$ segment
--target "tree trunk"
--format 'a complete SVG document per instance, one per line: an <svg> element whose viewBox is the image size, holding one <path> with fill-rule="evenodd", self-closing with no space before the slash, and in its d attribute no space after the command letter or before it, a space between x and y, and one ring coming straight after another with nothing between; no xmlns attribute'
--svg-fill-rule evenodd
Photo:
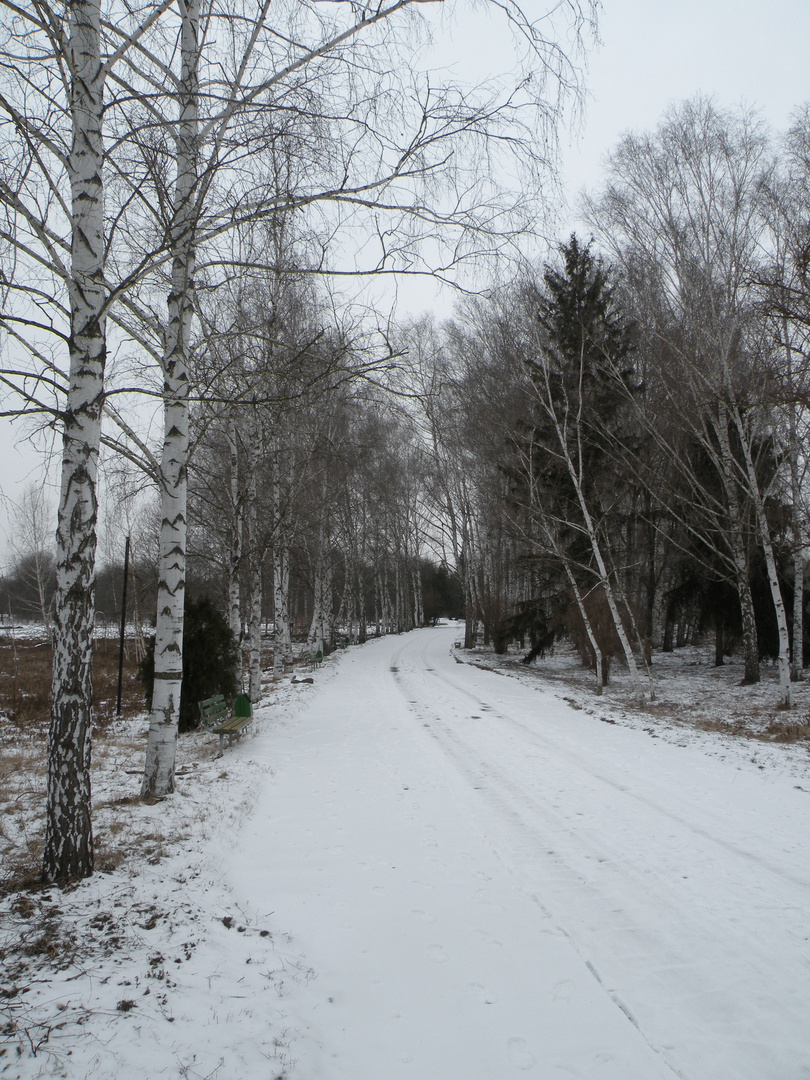
<svg viewBox="0 0 810 1080"><path fill-rule="evenodd" d="M241 658L242 624L240 589L241 585L240 579L242 564L242 511L240 493L240 478L238 444L235 419L231 418L227 426L227 435L230 463L230 506L231 520L229 525L228 578L228 600L229 624L239 651L240 661L237 675L241 683Z"/></svg>
<svg viewBox="0 0 810 1080"><path fill-rule="evenodd" d="M254 546L254 550L251 554L249 575L250 583L249 657L249 695L251 702L256 703L261 699L261 648L262 584L261 561L260 557Z"/></svg>
<svg viewBox="0 0 810 1080"><path fill-rule="evenodd" d="M791 517L793 548L794 591L793 596L791 669L791 679L795 682L803 680L803 607L804 571L803 538L801 516L801 482L799 468L799 443L796 420L796 408L794 403L789 404L789 460L792 498ZM790 352L788 358L790 363Z"/></svg>
<svg viewBox="0 0 810 1080"><path fill-rule="evenodd" d="M258 474L261 444L261 431L256 411L252 410L249 416L249 436L247 446L247 458L248 478L246 488L246 508L248 541L247 554L247 571L249 590L249 608L247 632L249 650L248 673L248 694L251 702L256 703L261 699L261 660L263 591L262 570L264 547L264 538L260 534L258 496Z"/></svg>
<svg viewBox="0 0 810 1080"><path fill-rule="evenodd" d="M777 624L779 645L778 666L780 682L781 704L788 709L792 703L790 668L790 640L785 608L780 587L771 537L765 509L753 460L750 443L739 410L735 407L733 415L743 449L751 494L753 499L760 539L767 567L769 586Z"/></svg>
<svg viewBox="0 0 810 1080"><path fill-rule="evenodd" d="M791 678L794 682L803 681L803 602L804 580L804 562L803 553L798 543L794 541L796 545L793 556L794 582L792 625ZM800 527L796 527L794 522L794 536L799 533Z"/></svg>
<svg viewBox="0 0 810 1080"><path fill-rule="evenodd" d="M106 353L104 266L103 148L102 131L104 78L100 58L100 10L98 0L76 0L71 6L68 52L71 81L70 99L73 139L69 162L71 182L72 236L70 299L70 380L64 419L62 471L57 530L57 583L54 612L52 695L49 739L46 832L42 874L47 882L85 877L93 872L90 773L92 713L92 665L97 504L96 484Z"/></svg>
<svg viewBox="0 0 810 1080"><path fill-rule="evenodd" d="M724 622L718 615L715 620L715 667L724 666Z"/></svg>
<svg viewBox="0 0 810 1080"><path fill-rule="evenodd" d="M281 593L282 603L282 619L283 629L282 652L284 665L289 669L292 665L292 642L290 609L290 553L288 547L283 548Z"/></svg>
<svg viewBox="0 0 810 1080"><path fill-rule="evenodd" d="M742 515L728 433L728 414L724 405L718 409L717 435L721 450L722 471L721 476L728 504L729 516L728 542L731 548L736 574L736 582L742 616L744 661L744 684L748 685L760 682L759 650L754 609L749 577L748 560L744 537Z"/></svg>
<svg viewBox="0 0 810 1080"><path fill-rule="evenodd" d="M382 631L383 610L382 605L382 583L378 566L375 561L374 582L375 620L375 636L380 638Z"/></svg>
<svg viewBox="0 0 810 1080"><path fill-rule="evenodd" d="M641 700L643 696L639 675L633 652L622 621L593 520L591 516L578 474L570 455L568 445L555 419L559 441L580 507L586 531L598 570L601 583L605 593L614 626L624 654L636 696Z"/></svg>
<svg viewBox="0 0 810 1080"><path fill-rule="evenodd" d="M187 519L188 404L188 353L193 313L193 284L195 265L194 216L197 158L197 118L200 0L187 0L181 33L181 107L176 139L176 177L173 221L171 229L172 265L172 285L168 300L168 320L164 336L164 439L161 465L162 513L155 649L155 681L141 797L160 798L173 792L182 673Z"/></svg>
<svg viewBox="0 0 810 1080"><path fill-rule="evenodd" d="M317 651L325 652L325 646L329 638L331 617L332 587L332 569L330 565L325 565L322 547L319 546L318 559L315 576L313 617L308 637L308 645Z"/></svg>
<svg viewBox="0 0 810 1080"><path fill-rule="evenodd" d="M596 675L596 695L601 697L605 683L603 658L579 588L568 560L562 557L565 570L571 586L593 655Z"/></svg>
<svg viewBox="0 0 810 1080"><path fill-rule="evenodd" d="M187 378L184 364L178 362L165 378L165 389L171 396L164 403L165 429L161 468L161 519L157 613L155 640L155 677L142 792L142 797L159 798L174 792L174 773L182 678L185 580L188 431Z"/></svg>
<svg viewBox="0 0 810 1080"><path fill-rule="evenodd" d="M289 553L283 545L283 540L277 530L273 553L274 607L274 678L280 678L284 668L291 660L291 641L289 611Z"/></svg>

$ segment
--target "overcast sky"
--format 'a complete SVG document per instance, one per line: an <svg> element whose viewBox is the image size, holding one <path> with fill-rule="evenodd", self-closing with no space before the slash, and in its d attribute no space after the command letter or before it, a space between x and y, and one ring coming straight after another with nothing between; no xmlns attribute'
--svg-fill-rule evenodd
<svg viewBox="0 0 810 1080"><path fill-rule="evenodd" d="M588 97L580 130L561 133L562 175L571 208L576 206L576 195L582 188L598 186L600 162L624 131L653 129L668 105L700 92L714 96L720 105L746 104L759 107L770 124L779 130L787 125L791 110L810 97L810 67L807 56L810 39L810 0L605 0L600 16L601 45L589 52L587 76ZM445 32L452 34L452 49L438 41L436 55L452 55L477 76L511 61L503 32L485 6L458 8ZM23 485L38 479L36 456L14 446L19 430L0 420L0 492L16 500ZM439 316L450 314L453 298L449 293L434 300L434 287L424 284L419 290L403 289L402 296L413 311L437 305ZM560 215L560 239L576 225L576 212L572 208ZM525 0L528 15L545 10L545 0ZM0 503L0 564L5 513Z"/></svg>
<svg viewBox="0 0 810 1080"><path fill-rule="evenodd" d="M560 240L576 228L585 229L575 212L581 190L599 187L602 161L624 132L654 129L668 106L700 93L714 98L722 107L753 106L777 131L787 127L792 110L810 98L810 67L806 58L810 39L810 0L603 0L599 15L600 44L589 47L585 63L586 101L579 123L560 130L562 202L554 201L558 216L552 228ZM472 10L465 5L449 8L432 54L438 64L445 56L465 81L508 70L515 58L496 5L477 4ZM428 282L405 282L400 288L400 302L413 313L430 308L441 318L453 314L454 293ZM547 0L526 0L524 7L530 16L547 7Z"/></svg>
<svg viewBox="0 0 810 1080"><path fill-rule="evenodd" d="M700 92L715 97L720 106L743 104L760 108L765 119L776 128L786 128L792 110L810 97L810 69L807 57L810 44L810 0L604 0L600 18L601 46L590 52L587 71L588 99L582 132L563 136L564 178L570 196L598 182L600 161L624 132L654 129L667 106Z"/></svg>

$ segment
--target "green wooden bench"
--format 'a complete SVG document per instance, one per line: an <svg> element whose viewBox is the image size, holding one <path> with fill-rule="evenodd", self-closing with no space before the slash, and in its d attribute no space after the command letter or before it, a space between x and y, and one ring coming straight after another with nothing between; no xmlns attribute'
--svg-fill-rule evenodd
<svg viewBox="0 0 810 1080"><path fill-rule="evenodd" d="M315 652L307 651L302 654L301 658L304 665L310 670L314 670L320 667L323 661L323 654L320 649Z"/></svg>
<svg viewBox="0 0 810 1080"><path fill-rule="evenodd" d="M219 736L219 749L217 757L222 757L224 750L224 737L228 736L229 746L234 738L240 738L243 731L252 722L252 710L250 702L245 694L241 694L236 697L233 711L228 705L223 695L218 695L199 702L202 725L206 730Z"/></svg>

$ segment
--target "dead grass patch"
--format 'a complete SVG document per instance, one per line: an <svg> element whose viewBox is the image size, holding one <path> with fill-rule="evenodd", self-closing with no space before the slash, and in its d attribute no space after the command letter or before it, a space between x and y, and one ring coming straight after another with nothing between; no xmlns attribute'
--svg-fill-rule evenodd
<svg viewBox="0 0 810 1080"><path fill-rule="evenodd" d="M779 721L773 720L768 726L765 734L775 741L780 742L794 742L802 740L810 740L810 723L791 723L787 721Z"/></svg>
<svg viewBox="0 0 810 1080"><path fill-rule="evenodd" d="M50 642L10 638L7 634L0 637L0 867L0 895L36 885L43 851L52 650ZM115 868L124 859L128 839L123 823L114 820L139 800L137 793L120 795L122 773L137 770L143 751L142 726L144 699L132 648L123 666L121 719L115 715L118 677L118 642L101 639L94 645L94 714L92 782L94 795L94 820L97 866L104 869ZM138 735L130 726L136 720ZM100 811L114 819L106 821Z"/></svg>
<svg viewBox="0 0 810 1080"><path fill-rule="evenodd" d="M22 733L29 735L47 735L50 707L51 670L53 653L50 641L15 640L5 633L0 639L0 712ZM93 671L94 693L94 722L96 730L103 730L116 716L119 643L111 639L98 639L94 645ZM133 717L143 711L143 688L139 680L133 649L124 660L122 686L122 718Z"/></svg>

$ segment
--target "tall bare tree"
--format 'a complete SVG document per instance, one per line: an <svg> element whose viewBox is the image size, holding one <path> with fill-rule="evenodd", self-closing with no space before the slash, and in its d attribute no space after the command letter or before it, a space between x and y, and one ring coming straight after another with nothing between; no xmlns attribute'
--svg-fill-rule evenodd
<svg viewBox="0 0 810 1080"><path fill-rule="evenodd" d="M78 0L65 9L45 3L1 3L2 37L0 49L0 140L2 144L0 171L5 302L0 321L7 336L9 363L2 373L3 384L18 396L18 410L55 416L62 430L62 473L57 525L57 588L54 606L54 649L46 836L42 875L49 881L80 877L92 873L93 847L90 814L90 750L97 497L96 488L107 349L106 330L109 290L105 275L107 244L104 201L104 142L105 90L110 73L141 33L137 16L122 8L117 14L117 47L107 48L99 0ZM159 9L147 13L148 23Z"/></svg>
<svg viewBox="0 0 810 1080"><path fill-rule="evenodd" d="M700 97L671 110L656 132L645 136L628 135L609 159L609 178L602 195L588 201L589 219L617 261L624 266L639 321L647 324L654 339L666 341L670 362L677 363L682 386L688 386L692 407L681 412L715 466L723 488L728 539L743 619L747 682L759 681L759 659L751 586L745 503L750 504L764 557L778 630L780 686L783 702L790 704L789 633L760 473L754 461L769 423L761 408L751 408L763 399L756 389L759 373L752 320L751 285L765 227L761 193L772 168L768 134L752 113L725 112Z"/></svg>
<svg viewBox="0 0 810 1080"><path fill-rule="evenodd" d="M132 200L121 220L129 220L130 258L143 287L122 297L127 330L142 339L163 369L166 415L161 484L165 505L156 655L156 685L143 794L159 798L171 791L182 649L188 389L193 326L201 292L219 278L243 272L246 265L221 241L237 228L301 210L318 222L321 236L367 237L362 273L397 273L429 268L449 273L462 257L500 246L532 224L536 207L523 197L505 197L489 168L489 153L498 145L511 149L517 168L536 173L538 135L558 116L556 95L574 74L565 52L514 4L506 13L529 50L538 80L519 80L515 88L462 93L452 85L436 87L407 63L401 20L411 19L416 0L399 0L371 11L343 2L324 9L314 3L256 11L191 0L141 45L139 69L133 67L132 84L146 85L133 108L130 127L138 132L131 167L116 183L132 183ZM164 269L168 282L168 318L157 308L158 281ZM279 186L278 149L283 144L282 160L294 162ZM569 9L578 30L587 14L577 3ZM322 274L326 269L325 254L305 269ZM166 80L171 90L167 98L153 89ZM440 252L429 266L421 252ZM168 236L159 258L155 241Z"/></svg>

